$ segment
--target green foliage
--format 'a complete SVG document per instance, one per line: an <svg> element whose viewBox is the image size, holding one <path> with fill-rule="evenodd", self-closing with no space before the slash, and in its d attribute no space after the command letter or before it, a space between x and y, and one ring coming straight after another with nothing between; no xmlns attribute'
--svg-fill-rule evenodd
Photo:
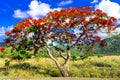
<svg viewBox="0 0 120 80"><path fill-rule="evenodd" d="M15 29L18 29L19 26L17 25L13 27L17 28Z"/></svg>
<svg viewBox="0 0 120 80"><path fill-rule="evenodd" d="M72 55L71 57L73 61L74 61L78 60L78 56L76 55Z"/></svg>
<svg viewBox="0 0 120 80"><path fill-rule="evenodd" d="M56 46L54 47L56 51L65 52L66 48L65 50L66 47L62 46Z"/></svg>
<svg viewBox="0 0 120 80"><path fill-rule="evenodd" d="M11 54L13 59L23 60L29 58L30 58L34 55L30 53L23 49L22 49L18 51L13 51Z"/></svg>
<svg viewBox="0 0 120 80"><path fill-rule="evenodd" d="M4 56L4 54L2 53L0 53L0 58L3 58Z"/></svg>
<svg viewBox="0 0 120 80"><path fill-rule="evenodd" d="M33 46L33 43L34 41L30 39L24 39L22 44L17 44L15 45L16 47L20 45L24 46L25 47L29 45L29 46Z"/></svg>
<svg viewBox="0 0 120 80"><path fill-rule="evenodd" d="M43 48L41 49L40 49L37 55L39 57L47 57L45 58L49 57L49 56L44 48Z"/></svg>
<svg viewBox="0 0 120 80"><path fill-rule="evenodd" d="M7 68L10 64L10 59L6 59L5 61L5 65Z"/></svg>
<svg viewBox="0 0 120 80"><path fill-rule="evenodd" d="M27 39L27 45L32 45L34 41L29 39L28 41Z"/></svg>
<svg viewBox="0 0 120 80"><path fill-rule="evenodd" d="M100 54L109 55L120 55L120 48L119 50L120 46L120 34L118 35L116 35L112 37L105 39L105 40L107 44L107 46L103 47L101 47L98 43L97 45L93 51L92 52L96 54Z"/></svg>
<svg viewBox="0 0 120 80"><path fill-rule="evenodd" d="M90 57L94 56L96 56L92 53L87 54L81 55L80 54L80 59L83 59L81 60L86 59Z"/></svg>
<svg viewBox="0 0 120 80"><path fill-rule="evenodd" d="M28 32L32 32L35 31L40 30L40 28L36 26L30 26L32 27L28 28L27 29Z"/></svg>

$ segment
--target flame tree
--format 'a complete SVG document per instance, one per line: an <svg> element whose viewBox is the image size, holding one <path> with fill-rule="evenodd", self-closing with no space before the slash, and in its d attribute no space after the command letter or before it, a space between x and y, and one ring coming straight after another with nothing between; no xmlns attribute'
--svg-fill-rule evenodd
<svg viewBox="0 0 120 80"><path fill-rule="evenodd" d="M108 16L107 14L98 9L97 10L93 10L92 8L88 6L88 7L71 8L67 9L63 9L59 11L56 10L52 12L49 12L45 17L38 19L36 19L28 18L23 21L18 22L13 28L10 32L6 32L6 34L8 37L5 41L7 45L12 47L11 51L15 51L13 50L19 51L20 49L29 50L34 50L34 54L37 54L39 49L41 48L45 48L50 58L54 61L58 68L61 74L65 77L69 76L69 63L71 58L71 54L70 52L71 48L76 47L81 50L84 46L86 50L86 54L88 54L88 51L92 49L95 45L96 42L100 42L102 46L106 46L105 41L103 40L100 39L102 38L98 35L95 35L96 33L101 32L108 33L116 29L117 24L114 24L117 20L113 17ZM61 57L62 59L63 57L64 61L63 63L60 63L57 59L52 53L50 47L51 49L51 47L56 49ZM63 51L59 46L65 47L64 48L64 54L62 53Z"/></svg>

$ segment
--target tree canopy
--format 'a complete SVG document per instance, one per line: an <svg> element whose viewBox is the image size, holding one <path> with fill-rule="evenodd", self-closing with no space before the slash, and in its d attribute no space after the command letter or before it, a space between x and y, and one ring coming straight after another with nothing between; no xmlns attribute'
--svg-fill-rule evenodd
<svg viewBox="0 0 120 80"><path fill-rule="evenodd" d="M11 31L12 32L6 32L6 35L10 37L4 41L7 43L9 43L8 46L10 46L14 47L12 48L18 50L16 49L24 48L29 50L31 49L35 49L35 53L38 49L36 49L42 47L46 45L48 46L47 43L48 41L55 42L60 45L66 46L66 45L71 47L77 45L80 47L80 45L86 44L87 46L91 44L92 41L92 45L94 45L94 41L96 40L101 42L103 46L105 46L104 41L102 41L99 35L97 36L93 35L99 31L102 31L102 29L106 29L106 33L108 33L112 30L115 30L116 28L115 24L113 23L117 21L114 17L107 16L107 14L98 9L94 11L93 10L91 7L78 7L80 8L75 8L63 9L59 11L56 10L52 12L49 12L45 17L38 19L36 19L28 18L23 21L18 22L13 28Z"/></svg>

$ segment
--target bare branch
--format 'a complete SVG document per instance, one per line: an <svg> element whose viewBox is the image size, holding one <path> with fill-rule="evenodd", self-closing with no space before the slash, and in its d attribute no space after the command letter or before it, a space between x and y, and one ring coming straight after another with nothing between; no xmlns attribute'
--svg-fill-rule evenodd
<svg viewBox="0 0 120 80"><path fill-rule="evenodd" d="M76 41L75 44L72 45L71 47L72 47L76 46L79 41L81 38L86 32L85 29L83 32Z"/></svg>
<svg viewBox="0 0 120 80"><path fill-rule="evenodd" d="M60 66L60 64L58 60L51 54L50 50L46 45L45 48L46 49L48 54L53 61L58 65L56 66Z"/></svg>
<svg viewBox="0 0 120 80"><path fill-rule="evenodd" d="M60 56L65 60L67 59L63 56L62 52L60 52Z"/></svg>
<svg viewBox="0 0 120 80"><path fill-rule="evenodd" d="M67 58L64 63L63 65L65 66L68 65L69 62L71 58L70 49L68 49L67 52Z"/></svg>

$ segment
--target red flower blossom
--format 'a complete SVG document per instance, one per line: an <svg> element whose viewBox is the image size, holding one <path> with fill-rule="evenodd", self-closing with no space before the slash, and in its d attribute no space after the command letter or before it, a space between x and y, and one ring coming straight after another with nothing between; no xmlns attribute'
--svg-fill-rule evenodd
<svg viewBox="0 0 120 80"><path fill-rule="evenodd" d="M5 32L5 33L8 37L11 33L12 32Z"/></svg>
<svg viewBox="0 0 120 80"><path fill-rule="evenodd" d="M12 33L19 32L17 28L14 27L11 31Z"/></svg>
<svg viewBox="0 0 120 80"><path fill-rule="evenodd" d="M91 38L94 38L94 36L92 35L88 36Z"/></svg>
<svg viewBox="0 0 120 80"><path fill-rule="evenodd" d="M101 40L101 46L104 46L102 47L106 46L106 42L103 40Z"/></svg>
<svg viewBox="0 0 120 80"><path fill-rule="evenodd" d="M24 23L21 21L17 23L18 29L20 30L24 27Z"/></svg>
<svg viewBox="0 0 120 80"><path fill-rule="evenodd" d="M112 17L109 19L115 22L118 20L114 17Z"/></svg>
<svg viewBox="0 0 120 80"><path fill-rule="evenodd" d="M26 27L30 27L32 24L30 21L34 20L31 18L26 18L24 21L25 28Z"/></svg>
<svg viewBox="0 0 120 80"><path fill-rule="evenodd" d="M3 52L5 51L5 47L1 46L0 48L0 52L4 53Z"/></svg>
<svg viewBox="0 0 120 80"><path fill-rule="evenodd" d="M96 36L95 38L97 41L101 41L101 37L100 36Z"/></svg>

